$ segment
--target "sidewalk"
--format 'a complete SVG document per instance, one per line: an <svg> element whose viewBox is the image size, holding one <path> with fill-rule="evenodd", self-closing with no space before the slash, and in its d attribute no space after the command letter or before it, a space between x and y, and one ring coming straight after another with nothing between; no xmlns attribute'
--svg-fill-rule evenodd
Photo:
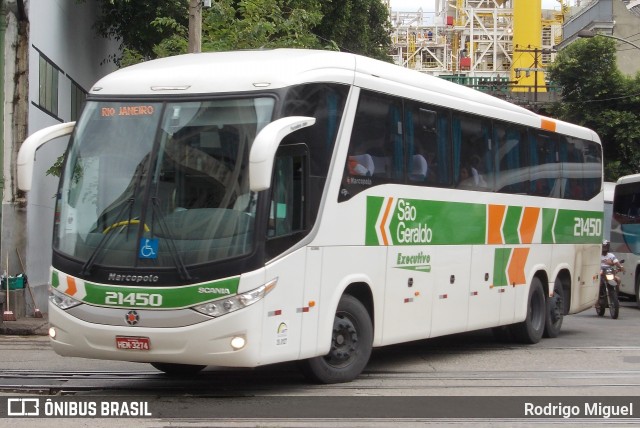
<svg viewBox="0 0 640 428"><path fill-rule="evenodd" d="M31 317L19 318L15 321L0 321L0 335L16 335L20 336L39 335L44 336L48 335L49 323L47 314L43 314L43 318L37 318Z"/></svg>

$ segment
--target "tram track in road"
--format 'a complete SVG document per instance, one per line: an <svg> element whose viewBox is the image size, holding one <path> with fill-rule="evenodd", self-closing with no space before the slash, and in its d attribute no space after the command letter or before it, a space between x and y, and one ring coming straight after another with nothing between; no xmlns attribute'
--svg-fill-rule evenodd
<svg viewBox="0 0 640 428"><path fill-rule="evenodd" d="M359 379L350 383L330 385L307 385L293 367L291 370L231 371L208 371L196 376L181 379L171 378L154 371L86 371L0 370L0 393L33 393L47 395L61 395L88 392L149 395L154 394L189 395L205 397L241 397L277 395L428 395L436 394L452 395L464 390L481 396L488 392L497 395L519 394L526 395L543 390L552 395L556 391L563 395L568 389L584 395L586 388L597 388L612 395L640 390L640 370L597 370L497 371L449 371L428 373L415 371L365 371Z"/></svg>
<svg viewBox="0 0 640 428"><path fill-rule="evenodd" d="M196 376L179 379L169 377L145 364L60 357L53 352L46 337L16 337L0 336L0 356L5 363L0 371L0 394L72 395L77 394L192 396L209 398L276 396L356 396L503 395L636 395L640 388L640 344L636 336L628 333L635 327L640 314L634 310L621 320L611 322L588 316L569 317L563 336L530 346L496 342L490 331L481 331L376 348L366 369L355 381L343 384L317 385L306 383L295 363L285 363L251 369L233 369L209 367Z"/></svg>

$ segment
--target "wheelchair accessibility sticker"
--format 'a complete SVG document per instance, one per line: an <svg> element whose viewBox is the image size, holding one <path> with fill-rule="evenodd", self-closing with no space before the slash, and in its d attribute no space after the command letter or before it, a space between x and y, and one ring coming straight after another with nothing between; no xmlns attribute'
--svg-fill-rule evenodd
<svg viewBox="0 0 640 428"><path fill-rule="evenodd" d="M139 251L139 258L144 259L157 259L158 248L159 242L157 238L142 238L140 242Z"/></svg>

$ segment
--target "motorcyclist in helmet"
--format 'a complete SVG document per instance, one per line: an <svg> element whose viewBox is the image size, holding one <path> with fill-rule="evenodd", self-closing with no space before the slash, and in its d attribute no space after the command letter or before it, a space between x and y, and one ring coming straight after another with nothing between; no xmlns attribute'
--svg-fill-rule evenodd
<svg viewBox="0 0 640 428"><path fill-rule="evenodd" d="M624 267L613 253L610 252L610 243L608 240L604 240L602 244L601 263L601 275L604 269L610 266L616 266L620 271L625 272ZM619 277L615 274L615 279L617 284L617 288L619 289L621 281Z"/></svg>

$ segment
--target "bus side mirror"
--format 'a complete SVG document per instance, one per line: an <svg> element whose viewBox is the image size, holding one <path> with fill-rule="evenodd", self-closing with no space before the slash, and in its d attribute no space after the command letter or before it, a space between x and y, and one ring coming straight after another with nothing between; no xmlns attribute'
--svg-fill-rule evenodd
<svg viewBox="0 0 640 428"><path fill-rule="evenodd" d="M249 157L249 172L250 190L256 192L268 189L271 184L272 174L275 155L282 139L291 133L303 128L315 124L316 119L311 117L293 116L279 119L265 126L257 135L252 145Z"/></svg>
<svg viewBox="0 0 640 428"><path fill-rule="evenodd" d="M35 156L37 149L51 140L71 134L75 126L75 122L69 122L48 127L35 132L26 139L22 144L19 150L17 158L17 170L18 188L23 191L30 191L32 186L33 171L35 160Z"/></svg>

